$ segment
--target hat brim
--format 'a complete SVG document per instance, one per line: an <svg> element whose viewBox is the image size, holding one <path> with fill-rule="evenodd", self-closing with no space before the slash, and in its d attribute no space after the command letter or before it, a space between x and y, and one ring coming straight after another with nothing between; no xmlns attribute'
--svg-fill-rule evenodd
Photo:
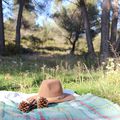
<svg viewBox="0 0 120 120"><path fill-rule="evenodd" d="M48 101L48 103L58 103L67 101L74 100L76 98L71 94L65 93L64 92L62 96L65 96L63 97L58 99L54 98L46 98Z"/></svg>

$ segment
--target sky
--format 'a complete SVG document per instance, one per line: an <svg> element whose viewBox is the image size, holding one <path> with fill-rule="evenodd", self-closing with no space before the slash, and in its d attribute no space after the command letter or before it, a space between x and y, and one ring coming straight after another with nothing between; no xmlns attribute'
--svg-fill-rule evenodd
<svg viewBox="0 0 120 120"><path fill-rule="evenodd" d="M11 8L13 8L13 0L9 0L7 1L9 4L8 6L8 4L4 2L2 2L3 4L3 11L4 15L3 13L4 17L4 21L7 20L7 19L12 17L13 16L13 12L12 12Z"/></svg>
<svg viewBox="0 0 120 120"><path fill-rule="evenodd" d="M50 23L54 24L53 18L52 20L49 16L58 10L58 6L57 6L53 3L55 2L51 0L51 2L49 2L47 6L45 11L43 12L42 10L40 15L40 12L36 12L37 17L36 18L36 24L42 26L44 21L46 21ZM3 6L4 10L3 8L4 17L4 21L5 21L9 18L13 18L14 16L12 9L9 8L13 8L13 0L8 0L7 3L8 1L9 5L4 2L3 1ZM66 1L62 3L64 4L62 5L67 5L70 3ZM43 3L44 3L44 0L35 0L40 2ZM37 4L33 4L36 6L36 10L38 6Z"/></svg>
<svg viewBox="0 0 120 120"><path fill-rule="evenodd" d="M48 4L44 12L42 10L41 14L37 12L36 13L37 17L36 18L36 24L40 26L42 26L45 21L46 21L50 23L55 24L55 23L49 16L58 10L59 10L59 7L55 5L53 0L50 1L52 2L48 2ZM9 5L4 2L3 3L4 20L5 21L9 18L15 17L14 16L12 9L9 8L13 8L13 0L8 0L6 1L10 4ZM68 1L67 3L67 0L61 4L64 6L66 6L70 3ZM99 13L101 14L101 6L100 8L101 4L98 4L98 7L100 11ZM44 1L46 0L36 0L38 3L38 1L42 3L46 2ZM35 5L37 10L38 5L36 4ZM120 22L118 26L120 27ZM120 4L120 0L119 0L119 4Z"/></svg>
<svg viewBox="0 0 120 120"><path fill-rule="evenodd" d="M47 8L46 7L47 11L43 12L44 13L40 15L38 12L38 16L36 20L36 24L42 25L44 21L46 21L53 24L55 23L52 18L49 17L50 15L54 13L58 10L59 10L59 6L55 5L54 1L53 1L50 3L49 4ZM61 4L64 6L65 6L69 4L70 3L66 1Z"/></svg>

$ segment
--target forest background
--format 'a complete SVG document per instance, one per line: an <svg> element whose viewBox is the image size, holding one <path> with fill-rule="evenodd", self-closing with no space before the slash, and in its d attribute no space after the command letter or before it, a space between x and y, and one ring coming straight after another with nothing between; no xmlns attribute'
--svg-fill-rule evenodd
<svg viewBox="0 0 120 120"><path fill-rule="evenodd" d="M98 96L101 96L107 98L112 101L116 102L120 105L120 57L119 59L120 51L120 24L119 20L120 16L120 5L119 0L101 0L103 1L95 0L50 0L46 1L38 0L0 0L0 90L7 90L23 92L28 93L37 92L40 84L42 80L47 79L53 78L60 79L65 89L70 89L74 91L79 94L92 93Z"/></svg>

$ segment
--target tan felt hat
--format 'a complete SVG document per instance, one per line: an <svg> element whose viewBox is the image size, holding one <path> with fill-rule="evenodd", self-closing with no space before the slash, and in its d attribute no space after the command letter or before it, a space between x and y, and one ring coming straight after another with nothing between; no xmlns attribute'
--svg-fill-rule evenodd
<svg viewBox="0 0 120 120"><path fill-rule="evenodd" d="M55 103L67 101L73 100L75 97L72 95L67 93L63 93L63 90L60 80L50 79L46 80L43 80L40 86L40 89L38 95L41 97L45 97L48 101L48 103Z"/></svg>

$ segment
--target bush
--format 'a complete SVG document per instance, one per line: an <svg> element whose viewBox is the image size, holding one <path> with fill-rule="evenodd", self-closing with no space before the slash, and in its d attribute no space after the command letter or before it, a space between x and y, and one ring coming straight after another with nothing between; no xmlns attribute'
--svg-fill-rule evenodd
<svg viewBox="0 0 120 120"><path fill-rule="evenodd" d="M23 48L22 45L20 51L18 51L14 44L10 43L11 44L6 45L5 53L4 56L8 56L20 54L24 54L33 53L33 51L32 50L27 48Z"/></svg>

